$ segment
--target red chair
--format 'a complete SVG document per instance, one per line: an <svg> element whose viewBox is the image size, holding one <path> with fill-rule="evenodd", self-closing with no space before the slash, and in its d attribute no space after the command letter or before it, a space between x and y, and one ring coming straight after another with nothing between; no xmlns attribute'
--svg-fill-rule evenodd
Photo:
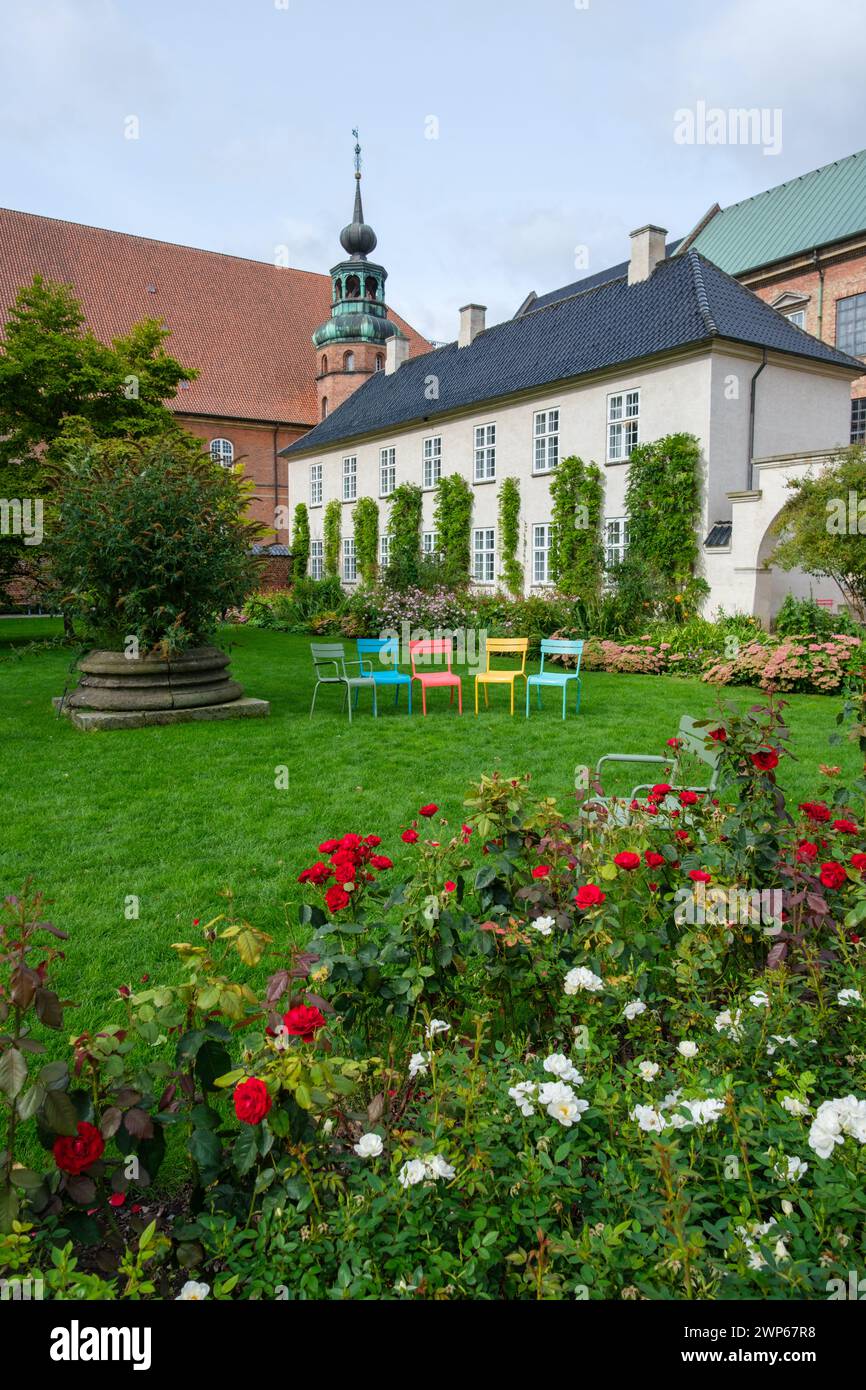
<svg viewBox="0 0 866 1390"><path fill-rule="evenodd" d="M410 640L409 649L412 677L420 683L422 699L422 712L426 717L426 692L427 688L450 687L450 701L453 705L454 686L458 690L458 711L462 716L462 679L451 671L453 656L453 640L449 639L424 639ZM421 672L416 670L416 662L419 658L424 660L437 659L445 659L446 669L425 670Z"/></svg>

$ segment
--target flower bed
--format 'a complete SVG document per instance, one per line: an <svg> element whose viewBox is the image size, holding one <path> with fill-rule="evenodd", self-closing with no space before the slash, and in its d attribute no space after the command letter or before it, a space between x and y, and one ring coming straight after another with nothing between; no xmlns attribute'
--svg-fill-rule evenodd
<svg viewBox="0 0 866 1390"><path fill-rule="evenodd" d="M275 940L245 921L217 917L174 948L182 975L119 988L118 1014L97 1031L76 1036L68 1062L38 1055L45 1029L70 1030L54 976L62 971L58 936L38 899L7 899L0 942L0 1003L6 1016L0 1066L8 1155L0 1171L0 1274L43 1278L48 1296L103 1298L826 1298L863 1240L866 1116L863 1052L866 784L838 786L835 771L789 816L777 779L791 753L779 705L706 724L706 737L723 750L720 789L712 798L660 779L632 808L628 825L590 787L568 808L534 796L529 778L483 777L455 817L427 801L394 846L362 827L319 841L302 873L301 937ZM189 1184L171 1215L151 1195L168 1139L184 1155ZM40 1141L45 1160L21 1167L20 1147Z"/></svg>

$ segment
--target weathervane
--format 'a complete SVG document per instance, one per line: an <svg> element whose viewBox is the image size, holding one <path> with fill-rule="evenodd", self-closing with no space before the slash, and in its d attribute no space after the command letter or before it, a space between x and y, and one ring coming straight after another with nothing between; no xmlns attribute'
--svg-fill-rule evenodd
<svg viewBox="0 0 866 1390"><path fill-rule="evenodd" d="M361 177L361 147L359 141L359 132L357 128L353 128L352 133L356 141L354 153L355 176L359 181Z"/></svg>

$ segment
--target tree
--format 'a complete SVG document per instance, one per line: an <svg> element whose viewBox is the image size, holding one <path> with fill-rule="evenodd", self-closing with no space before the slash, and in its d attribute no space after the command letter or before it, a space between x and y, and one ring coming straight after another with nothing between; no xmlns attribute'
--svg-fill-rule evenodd
<svg viewBox="0 0 866 1390"><path fill-rule="evenodd" d="M337 576L339 571L342 518L342 505L338 499L332 498L325 507L323 523L323 567L325 576Z"/></svg>
<svg viewBox="0 0 866 1390"><path fill-rule="evenodd" d="M501 573L511 594L516 597L522 595L524 575L523 567L518 558L520 538L520 491L518 478L506 477L501 484L498 501L498 514L501 550Z"/></svg>
<svg viewBox="0 0 866 1390"><path fill-rule="evenodd" d="M379 525L379 509L375 499L368 497L361 497L353 508L353 523L355 544L356 564L363 583L368 586L374 583L378 569Z"/></svg>
<svg viewBox="0 0 866 1390"><path fill-rule="evenodd" d="M295 581L306 577L308 570L310 547L310 530L308 510L304 503L300 502L295 507L292 532L292 576Z"/></svg>
<svg viewBox="0 0 866 1390"><path fill-rule="evenodd" d="M37 274L30 285L18 290L0 346L0 498L43 498L52 517L46 465L69 432L79 433L83 422L97 439L185 433L164 402L175 395L180 381L192 381L198 373L188 370L164 351L168 331L160 321L146 318L108 345L102 343L87 329L81 307L70 286L49 283ZM21 562L28 558L20 537L0 536L0 585L21 569Z"/></svg>
<svg viewBox="0 0 866 1390"><path fill-rule="evenodd" d="M448 584L459 587L467 584L469 580L471 557L471 524L473 501L472 488L461 474L455 473L440 478L437 484L434 517L438 549L442 562L443 577Z"/></svg>
<svg viewBox="0 0 866 1390"><path fill-rule="evenodd" d="M699 442L691 433L676 433L636 447L630 457L626 496L628 527L628 548L624 562L614 572L619 596L637 614L662 616L679 620L694 610L710 590L704 579L695 573L699 554L698 536L701 496L701 466Z"/></svg>
<svg viewBox="0 0 866 1390"><path fill-rule="evenodd" d="M788 481L792 493L773 524L773 532L781 538L768 562L786 570L801 568L812 575L834 579L859 619L866 620L866 447L855 445L839 453L818 474Z"/></svg>
<svg viewBox="0 0 866 1390"><path fill-rule="evenodd" d="M390 508L388 524L389 548L388 576L390 581L398 587L405 587L417 583L419 575L423 495L420 487L410 483L402 483L390 495Z"/></svg>
<svg viewBox="0 0 866 1390"><path fill-rule="evenodd" d="M594 463L586 464L578 456L569 456L562 460L551 479L550 492L552 503L552 537L550 551L550 577L562 592L587 600L598 596L601 585L604 555L601 540L603 501L602 473Z"/></svg>

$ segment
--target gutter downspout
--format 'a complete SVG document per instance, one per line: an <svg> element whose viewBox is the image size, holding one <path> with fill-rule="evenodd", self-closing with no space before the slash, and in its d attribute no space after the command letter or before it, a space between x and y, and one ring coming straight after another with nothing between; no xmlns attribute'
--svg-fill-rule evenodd
<svg viewBox="0 0 866 1390"><path fill-rule="evenodd" d="M278 499L278 433L279 425L275 424L273 430L273 475L274 497L274 524L277 520L277 512L279 504ZM279 532L275 524L275 529L277 529L277 541L279 541ZM287 534L287 545L288 543L288 532Z"/></svg>
<svg viewBox="0 0 866 1390"><path fill-rule="evenodd" d="M824 283L825 277L825 272L820 263L818 247L813 250L813 259L819 280L817 310L817 338L823 342Z"/></svg>
<svg viewBox="0 0 866 1390"><path fill-rule="evenodd" d="M752 491L754 482L753 469L755 426L756 386L757 379L763 371L767 364L767 349L764 348L760 365L752 375L750 383L749 428L749 435L747 469L747 490Z"/></svg>

